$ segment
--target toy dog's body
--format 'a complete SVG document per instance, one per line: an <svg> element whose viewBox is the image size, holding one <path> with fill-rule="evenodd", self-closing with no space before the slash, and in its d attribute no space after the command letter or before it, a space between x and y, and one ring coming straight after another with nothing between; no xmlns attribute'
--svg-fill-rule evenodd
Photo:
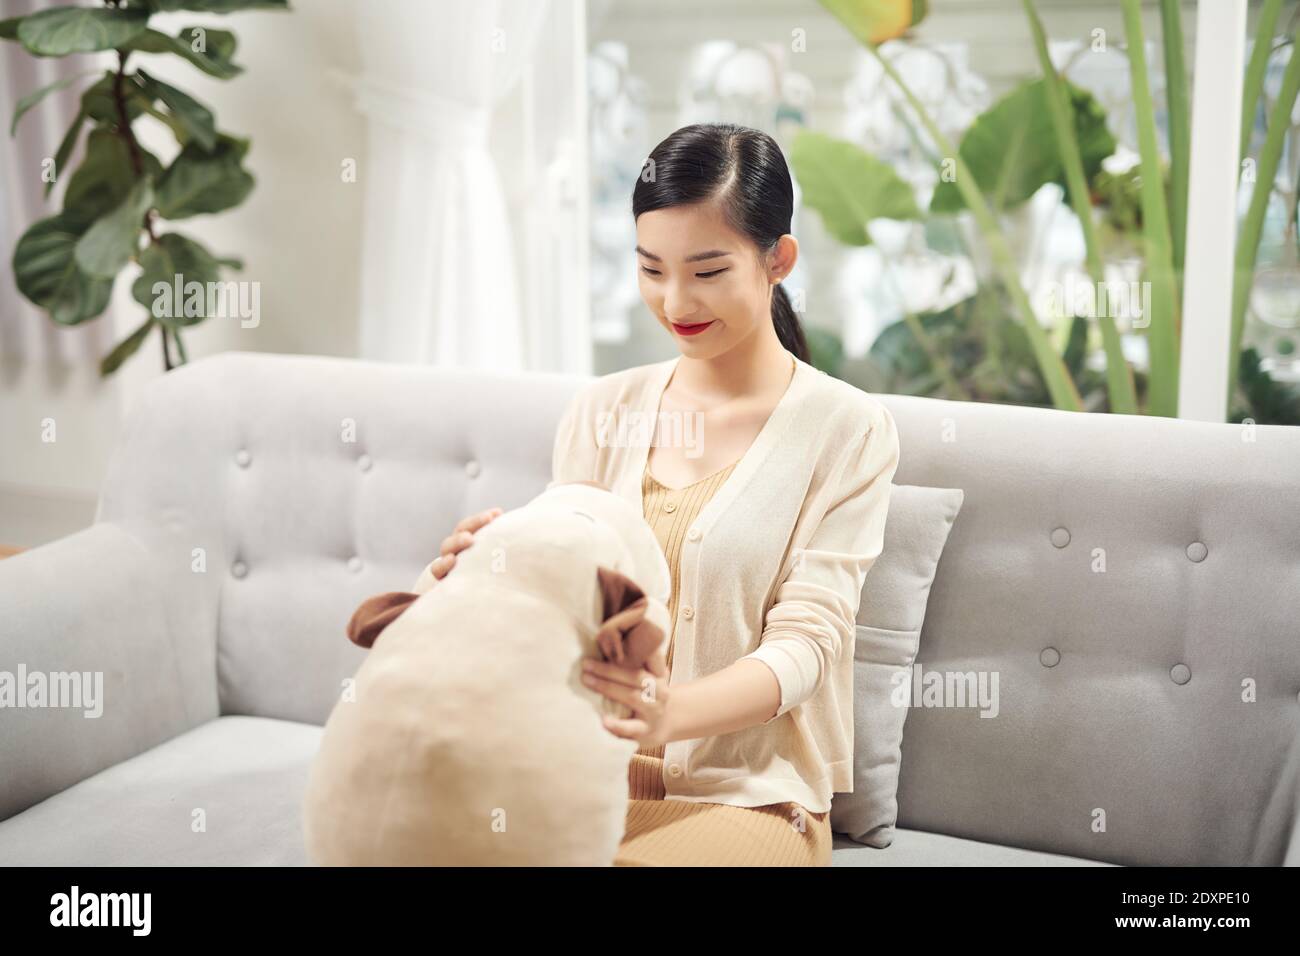
<svg viewBox="0 0 1300 956"><path fill-rule="evenodd" d="M458 555L455 571L412 600L385 628L327 723L303 807L309 857L323 865L608 865L624 832L627 795L627 767L637 743L612 735L601 723L602 714L629 712L581 684L581 660L626 654L633 666L661 648L667 632L668 569L653 534L629 504L604 490L574 484L553 486L523 509L507 512L477 533L473 546Z"/></svg>

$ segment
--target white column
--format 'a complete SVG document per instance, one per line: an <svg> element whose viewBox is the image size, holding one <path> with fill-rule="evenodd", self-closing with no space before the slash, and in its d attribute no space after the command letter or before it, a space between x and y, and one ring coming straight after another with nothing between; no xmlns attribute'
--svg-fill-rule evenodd
<svg viewBox="0 0 1300 956"><path fill-rule="evenodd" d="M1238 185L1238 149L1245 54L1247 0L1203 0L1197 6L1196 42L1191 127L1191 143L1178 402L1179 418L1219 422L1226 420ZM1261 183L1256 188L1269 188L1269 184Z"/></svg>

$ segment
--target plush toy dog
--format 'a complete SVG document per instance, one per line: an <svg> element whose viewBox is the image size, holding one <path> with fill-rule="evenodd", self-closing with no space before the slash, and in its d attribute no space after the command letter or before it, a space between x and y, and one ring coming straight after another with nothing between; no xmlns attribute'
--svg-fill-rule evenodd
<svg viewBox="0 0 1300 956"><path fill-rule="evenodd" d="M627 767L638 744L609 733L601 715L629 716L632 711L581 684L583 658L611 659L634 668L665 647L670 581L667 563L653 532L631 504L592 482L553 485L522 508L506 512L479 530L450 573L435 583L427 567L412 592L388 592L365 601L349 624L349 638L372 650L327 721L304 801L304 830L309 858L320 865L609 865L623 836L627 803Z"/></svg>

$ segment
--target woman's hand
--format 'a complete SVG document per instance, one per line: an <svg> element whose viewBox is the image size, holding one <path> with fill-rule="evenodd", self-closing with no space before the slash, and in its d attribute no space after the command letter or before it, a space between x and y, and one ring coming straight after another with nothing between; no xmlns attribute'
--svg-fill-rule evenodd
<svg viewBox="0 0 1300 956"><path fill-rule="evenodd" d="M494 508L464 518L456 525L451 535L443 540L440 550L440 555L431 562L429 569L435 580L442 580L454 566L457 554L470 546L473 542L474 534L504 512L499 506Z"/></svg>
<svg viewBox="0 0 1300 956"><path fill-rule="evenodd" d="M617 718L607 715L602 719L606 729L616 736L635 740L642 747L655 747L669 742L671 733L669 714L670 690L665 656L662 648L647 660L644 667L634 669L595 659L586 659L583 663L583 681L586 686L613 700L627 705L634 712L630 718Z"/></svg>

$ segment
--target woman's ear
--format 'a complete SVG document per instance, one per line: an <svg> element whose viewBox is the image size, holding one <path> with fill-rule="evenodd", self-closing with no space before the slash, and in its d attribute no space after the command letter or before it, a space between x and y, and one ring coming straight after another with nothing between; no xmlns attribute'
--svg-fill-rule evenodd
<svg viewBox="0 0 1300 956"><path fill-rule="evenodd" d="M645 616L649 603L643 591L626 575L603 566L597 566L597 582L603 604L602 623L596 635L596 642L606 661L630 668L641 668L663 642L664 632L660 626Z"/></svg>

